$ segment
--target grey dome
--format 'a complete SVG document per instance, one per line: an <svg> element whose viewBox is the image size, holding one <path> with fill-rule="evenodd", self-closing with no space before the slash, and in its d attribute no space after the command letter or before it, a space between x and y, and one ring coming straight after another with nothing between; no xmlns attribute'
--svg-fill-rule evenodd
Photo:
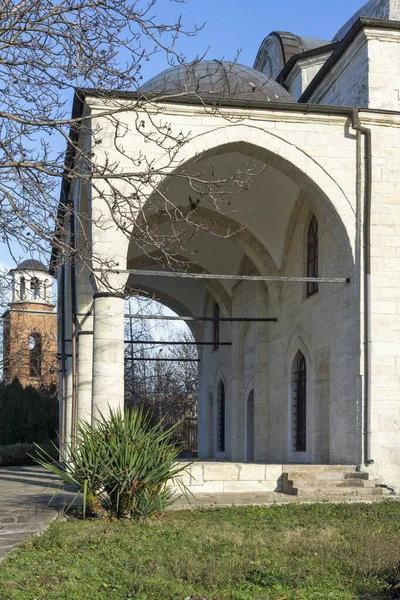
<svg viewBox="0 0 400 600"><path fill-rule="evenodd" d="M34 259L29 259L24 261L18 265L16 270L23 270L25 271L30 270L48 272L48 270L43 263L38 260Z"/></svg>
<svg viewBox="0 0 400 600"><path fill-rule="evenodd" d="M167 94L171 96L186 94L193 94L205 97L214 97L218 99L233 99L249 101L260 101L292 103L296 101L289 93L275 81L262 73L244 65L228 62L215 61L201 61L175 67L168 69L157 75L142 86L142 93Z"/></svg>
<svg viewBox="0 0 400 600"><path fill-rule="evenodd" d="M388 3L383 0L369 0L355 13L337 33L333 39L334 43L335 42L341 41L349 31L354 24L360 17L377 18L388 19L389 17L387 5Z"/></svg>

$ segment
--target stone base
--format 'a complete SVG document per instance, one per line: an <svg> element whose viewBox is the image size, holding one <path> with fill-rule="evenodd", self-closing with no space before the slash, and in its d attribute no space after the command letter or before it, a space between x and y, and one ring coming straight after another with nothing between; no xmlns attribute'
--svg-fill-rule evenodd
<svg viewBox="0 0 400 600"><path fill-rule="evenodd" d="M187 487L188 491L194 494L247 493L252 493L282 491L282 477L284 466L280 465L219 462L209 461L197 461L189 465L188 472L175 480L171 486L174 490L180 491L178 479Z"/></svg>

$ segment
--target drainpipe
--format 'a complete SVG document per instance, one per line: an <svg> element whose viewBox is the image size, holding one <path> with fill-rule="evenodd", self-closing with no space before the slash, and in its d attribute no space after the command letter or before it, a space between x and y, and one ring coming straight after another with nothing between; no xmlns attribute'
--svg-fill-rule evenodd
<svg viewBox="0 0 400 600"><path fill-rule="evenodd" d="M365 464L370 465L374 463L371 450L371 430L372 414L371 391L372 387L371 382L371 284L371 215L372 193L372 136L371 129L361 125L359 115L359 109L352 110L352 126L360 135L364 135L365 143L365 193L364 216L364 342L365 346L364 353L364 392L365 412L364 417L365 439L364 446Z"/></svg>
<svg viewBox="0 0 400 600"><path fill-rule="evenodd" d="M76 445L77 402L77 320L76 297L76 248L75 215L74 206L71 202L70 207L69 225L70 233L70 246L71 250L70 255L70 272L71 294L72 329L72 398L71 431L71 445L73 450Z"/></svg>
<svg viewBox="0 0 400 600"><path fill-rule="evenodd" d="M65 429L66 425L66 402L67 396L66 373L66 350L65 333L66 329L65 306L66 297L65 272L65 262L61 265L60 284L60 291L62 295L60 303L61 313L61 370L61 415L60 438L61 444L60 453L63 458L65 451L65 441L66 433Z"/></svg>

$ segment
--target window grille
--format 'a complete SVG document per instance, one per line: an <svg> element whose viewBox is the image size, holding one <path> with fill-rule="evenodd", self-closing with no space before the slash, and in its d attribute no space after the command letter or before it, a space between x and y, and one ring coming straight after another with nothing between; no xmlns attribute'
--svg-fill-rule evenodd
<svg viewBox="0 0 400 600"><path fill-rule="evenodd" d="M316 217L313 216L309 225L307 243L307 277L318 277L318 223ZM318 282L307 282L307 296L310 296L314 294L318 291Z"/></svg>
<svg viewBox="0 0 400 600"><path fill-rule="evenodd" d="M306 402L307 396L306 381L307 377L306 368L306 361L304 355L299 351L294 361L293 376L293 450L296 452L306 452Z"/></svg>
<svg viewBox="0 0 400 600"><path fill-rule="evenodd" d="M225 387L223 381L221 380L218 386L217 401L217 452L221 453L225 452Z"/></svg>
<svg viewBox="0 0 400 600"><path fill-rule="evenodd" d="M219 348L220 340L220 320L219 322L220 315L220 311L218 303L214 302L213 317L213 334L212 339L213 345L213 349L216 350Z"/></svg>

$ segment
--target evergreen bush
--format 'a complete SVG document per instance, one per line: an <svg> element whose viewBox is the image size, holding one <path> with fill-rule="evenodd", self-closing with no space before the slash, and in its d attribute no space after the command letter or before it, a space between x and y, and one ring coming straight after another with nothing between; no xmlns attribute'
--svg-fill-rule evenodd
<svg viewBox="0 0 400 600"><path fill-rule="evenodd" d="M174 440L174 427L164 431L164 422L153 424L149 415L140 408L127 410L125 414L119 411L113 412L106 418L102 416L92 424L82 422L78 423L76 449L68 443L61 464L55 464L45 451L38 450L39 457L37 462L54 474L61 480L59 491L63 490L67 485L74 485L84 496L84 515L88 506L93 516L107 516L115 518L146 518L162 511L172 502L173 494L167 485L170 480L187 471L187 464L175 462L181 449ZM183 485L182 491L187 492Z"/></svg>
<svg viewBox="0 0 400 600"><path fill-rule="evenodd" d="M14 379L11 384L0 383L0 445L25 444L37 443L42 444L56 439L58 426L58 401L55 386L38 390L31 386L23 387L18 379Z"/></svg>

